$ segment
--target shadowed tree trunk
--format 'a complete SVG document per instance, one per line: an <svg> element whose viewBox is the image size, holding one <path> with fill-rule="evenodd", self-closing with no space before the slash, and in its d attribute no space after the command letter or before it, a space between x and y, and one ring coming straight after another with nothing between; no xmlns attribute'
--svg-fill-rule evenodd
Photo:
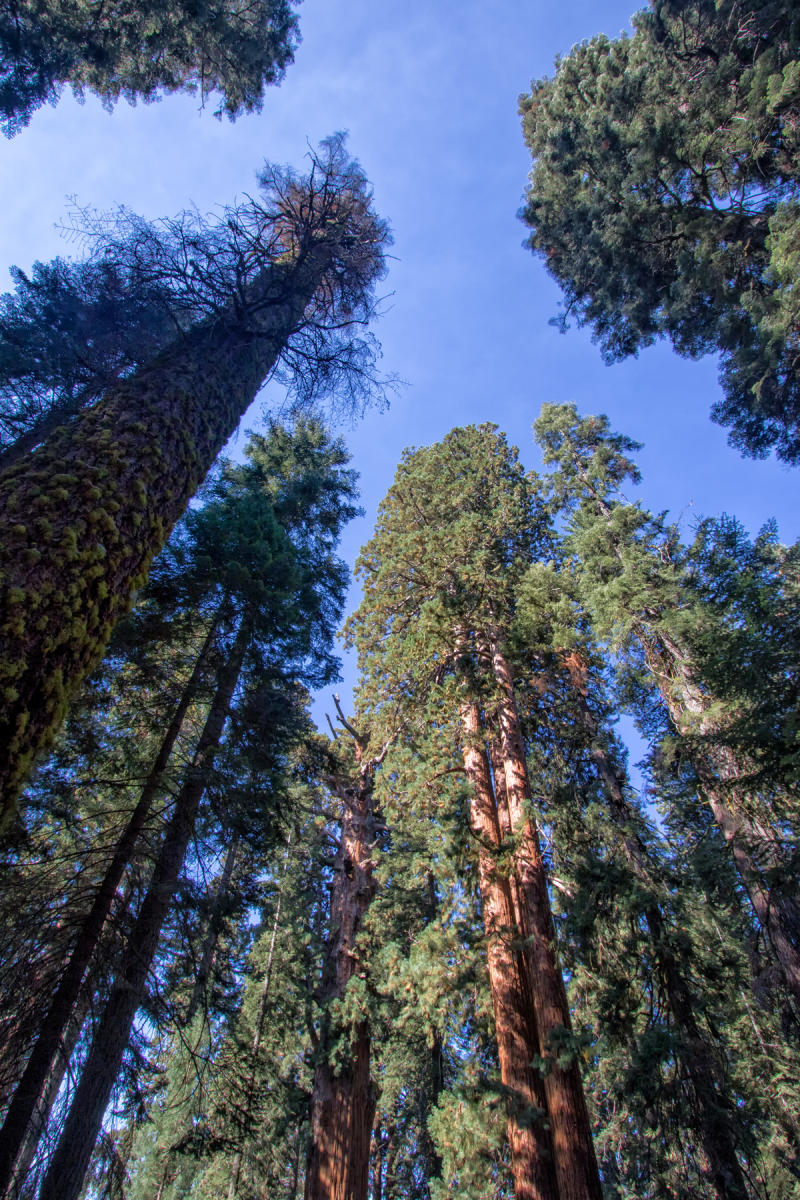
<svg viewBox="0 0 800 1200"><path fill-rule="evenodd" d="M214 890L199 962L195 972L193 990L183 1023L189 1025L199 1009L214 967L219 939L224 919L225 907L236 861L239 839L234 835L231 839L222 869Z"/></svg>
<svg viewBox="0 0 800 1200"><path fill-rule="evenodd" d="M354 740L358 774L353 778L330 776L327 782L342 804L341 831L330 904L330 921L322 981L322 1000L325 1011L311 1098L311 1139L305 1189L305 1200L368 1200L370 1147L377 1096L370 1075L370 1033L367 1019L360 1021L353 1030L348 1062L334 1067L328 1056L336 1034L328 1011L333 1001L343 999L350 979L364 971L356 940L377 886L373 873L373 849L377 838L373 796L375 772L390 747L388 741L376 757L366 758L368 740L349 725L339 712L339 718Z"/></svg>
<svg viewBox="0 0 800 1200"><path fill-rule="evenodd" d="M13 1168L13 1179L8 1187L8 1194L12 1196L21 1195L35 1156L39 1142L46 1128L52 1108L65 1076L91 1002L91 985L86 990L83 1002L79 1002L74 1009L50 1072L29 1123L23 1143ZM0 1194L7 1195L5 1190Z"/></svg>
<svg viewBox="0 0 800 1200"><path fill-rule="evenodd" d="M95 955L107 920L111 912L120 882L133 854L154 802L162 790L164 774L187 713L197 696L217 637L225 608L224 603L217 611L166 731L137 803L115 846L114 852L81 927L60 981L41 1026L25 1070L10 1103L0 1137L0 1195L4 1194L15 1169L14 1164L31 1129L34 1116L74 1011L86 973Z"/></svg>
<svg viewBox="0 0 800 1200"><path fill-rule="evenodd" d="M251 635L251 621L243 618L225 665L219 671L217 688L192 762L167 825L153 875L129 939L111 992L95 1035L58 1143L40 1191L40 1200L77 1200L130 1033L134 1017L145 996L147 978L156 952L163 924L171 905L201 800L212 768Z"/></svg>
<svg viewBox="0 0 800 1200"><path fill-rule="evenodd" d="M241 1138L247 1137L252 1110L255 1087L257 1063L262 1040L268 1000L270 993L275 950L279 929L283 898L283 889L290 850L290 841L287 842L284 864L284 874L279 885L266 966L260 996L255 1028L251 1048L250 1066L245 1087L245 1096ZM228 1200L235 1200L238 1190L243 1158L242 1151L240 1147L235 1153L232 1163L228 1194Z"/></svg>

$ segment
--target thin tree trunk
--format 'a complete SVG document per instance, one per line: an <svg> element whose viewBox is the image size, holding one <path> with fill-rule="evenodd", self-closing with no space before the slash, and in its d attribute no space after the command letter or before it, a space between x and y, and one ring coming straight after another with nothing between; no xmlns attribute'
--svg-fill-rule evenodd
<svg viewBox="0 0 800 1200"><path fill-rule="evenodd" d="M156 952L162 928L173 899L184 859L195 824L197 813L218 748L251 633L250 620L244 617L225 664L219 671L217 688L193 760L169 820L149 886L127 944L120 967L86 1061L62 1133L41 1189L39 1200L77 1200L129 1037L134 1017L145 996L147 978Z"/></svg>
<svg viewBox="0 0 800 1200"><path fill-rule="evenodd" d="M301 1153L300 1132L299 1127L296 1132L296 1140L294 1160L292 1176L292 1182L289 1200L296 1200L298 1192ZM264 1200L270 1200L270 1198L265 1196Z"/></svg>
<svg viewBox="0 0 800 1200"><path fill-rule="evenodd" d="M8 1194L12 1196L19 1195L23 1189L36 1153L37 1147L47 1125L52 1108L68 1068L71 1057L78 1042L83 1024L90 1007L91 997L88 991L83 1002L74 1009L49 1075L32 1116L25 1139L15 1162L13 1175Z"/></svg>
<svg viewBox="0 0 800 1200"><path fill-rule="evenodd" d="M718 1073L711 1050L699 1027L695 1014L695 1001L676 956L663 916L655 903L647 905L644 913L673 1019L681 1034L684 1048L680 1064L694 1094L693 1112L699 1128L703 1147L709 1162L714 1187L719 1200L747 1200L748 1192L735 1147L735 1141L725 1102L720 1094ZM619 831L626 860L635 878L648 890L655 886L647 850L634 828L634 816L625 793L625 779L601 742L598 723L590 709L585 696L585 675L576 654L566 658L576 712L590 742L590 755L605 788L612 820Z"/></svg>
<svg viewBox="0 0 800 1200"><path fill-rule="evenodd" d="M383 1185L384 1147L381 1124L378 1120L374 1127L374 1142L371 1194L371 1200L382 1200Z"/></svg>
<svg viewBox="0 0 800 1200"><path fill-rule="evenodd" d="M576 1059L566 1066L559 1065L557 1051L550 1039L572 1029L563 978L556 957L555 935L544 866L536 830L531 813L531 793L511 671L496 634L491 639L492 670L496 687L496 715L499 737L498 751L512 835L519 840L514 859L513 881L521 931L525 939L525 957L529 965L539 1043L539 1054L550 1062L545 1084L559 1200L602 1200L602 1190L580 1072Z"/></svg>
<svg viewBox="0 0 800 1200"><path fill-rule="evenodd" d="M227 851L222 871L216 885L211 903L206 933L203 943L199 964L197 968L191 997L184 1019L186 1026L191 1023L200 1006L215 963L218 944L222 925L224 908L237 856L239 840L237 836L233 836Z"/></svg>
<svg viewBox="0 0 800 1200"><path fill-rule="evenodd" d="M370 1075L370 1031L366 1019L354 1028L349 1061L336 1071L327 1058L333 1031L326 1013L320 1043L320 1056L315 1069L311 1102L311 1138L305 1188L305 1200L368 1200L370 1144L377 1097ZM335 1000L343 1000L349 980L362 968L357 947L357 936L376 890L372 854L377 834L373 802L374 772L381 757L364 761L365 740L355 734L359 775L354 779L331 781L342 804L342 828L331 900L329 934L323 970L323 1003L326 1008Z"/></svg>
<svg viewBox="0 0 800 1200"><path fill-rule="evenodd" d="M172 717L137 803L116 844L114 852L81 927L63 974L41 1026L26 1067L9 1106L0 1136L0 1195L4 1194L14 1171L14 1164L26 1140L33 1118L71 1018L87 971L95 955L107 920L111 912L119 885L155 801L162 789L164 775L187 713L197 697L223 617L224 603L216 613Z"/></svg>
<svg viewBox="0 0 800 1200"><path fill-rule="evenodd" d="M242 1139L247 1135L251 1115L258 1055L260 1050L269 995L283 898L283 891L291 842L289 838L284 858L284 869L278 891L266 967L259 1000L259 1004L251 1051L250 1065L246 1085ZM237 1194L241 1171L243 1155L241 1145L235 1153L232 1165L228 1194L228 1200L235 1200Z"/></svg>
<svg viewBox="0 0 800 1200"><path fill-rule="evenodd" d="M547 1121L547 1101L543 1076L531 1065L540 1053L540 1039L527 971L522 960L521 936L507 876L500 873L496 861L502 838L478 705L470 701L461 704L464 767L472 786L470 817L473 832L479 843L479 883L487 945L488 968L501 1076L508 1098L508 1131L515 1200L560 1200L554 1171L552 1140Z"/></svg>
<svg viewBox="0 0 800 1200"><path fill-rule="evenodd" d="M300 259L273 264L251 285L243 317L233 310L195 326L130 378L114 384L97 405L85 411L0 476L0 556L3 562L0 602L0 744L0 834L12 819L17 798L36 755L51 743L75 689L102 657L115 622L128 610L132 595L146 577L149 566L299 325L334 253L334 241L319 240Z"/></svg>

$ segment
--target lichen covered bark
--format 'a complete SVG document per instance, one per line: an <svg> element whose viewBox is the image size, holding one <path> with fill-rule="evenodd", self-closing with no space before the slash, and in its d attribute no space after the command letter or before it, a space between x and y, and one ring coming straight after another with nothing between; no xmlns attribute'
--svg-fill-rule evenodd
<svg viewBox="0 0 800 1200"><path fill-rule="evenodd" d="M0 747L0 832L7 826L35 755L50 744L75 689L102 657L115 622L126 612L152 561L294 332L327 264L323 248L300 265L278 264L265 271L252 290L258 294L258 320L231 315L204 322L182 337L143 370L112 388L101 402L0 476Z"/></svg>

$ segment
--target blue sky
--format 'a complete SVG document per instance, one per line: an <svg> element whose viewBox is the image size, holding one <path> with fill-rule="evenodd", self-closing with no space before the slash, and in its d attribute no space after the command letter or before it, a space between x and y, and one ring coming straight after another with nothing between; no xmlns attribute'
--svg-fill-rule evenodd
<svg viewBox="0 0 800 1200"><path fill-rule="evenodd" d="M452 0L305 0L299 9L303 41L281 87L268 92L263 112L233 123L217 121L186 95L106 113L92 97L79 106L70 95L35 114L29 127L0 147L6 201L0 236L0 287L6 287L5 267L78 252L55 228L66 212L66 196L104 210L121 202L150 217L172 215L193 203L204 213L253 188L255 170L265 158L301 165L307 143L344 128L374 187L377 209L391 221L395 240L383 320L375 327L384 347L383 367L408 381L387 412L370 414L346 435L360 473L366 517L351 527L342 550L350 562L369 533L403 447L436 441L456 424L492 420L508 433L528 466L539 465L529 428L543 401L572 401L583 411L607 412L616 428L644 443L642 496L649 507L686 516L735 513L753 530L775 514L783 540L797 539L800 474L776 463L743 460L707 415L719 392L713 359L687 363L662 344L625 363L606 368L584 330L561 335L547 321L558 309L559 291L522 244L526 232L517 218L529 164L517 117L517 97L534 78L550 73L555 55L599 31L614 36L627 27L633 7L629 0L547 2ZM257 422L258 401L242 428Z"/></svg>

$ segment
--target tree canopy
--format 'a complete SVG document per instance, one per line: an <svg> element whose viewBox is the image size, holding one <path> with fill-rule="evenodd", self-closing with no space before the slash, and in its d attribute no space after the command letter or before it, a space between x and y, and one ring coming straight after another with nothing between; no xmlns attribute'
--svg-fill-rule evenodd
<svg viewBox="0 0 800 1200"><path fill-rule="evenodd" d="M800 239L800 173L798 166L800 115L800 29L793 4L699 0L657 0L633 18L635 34L612 40L602 35L580 45L557 63L555 76L536 81L521 101L524 135L534 161L522 219L531 227L530 246L564 290L565 306L559 323L565 329L571 317L591 327L608 363L630 355L661 337L669 337L678 353L692 357L719 350L724 398L713 406L714 419L731 428L731 441L748 455L763 456L773 449L788 462L800 461L800 315L795 287Z"/></svg>
<svg viewBox="0 0 800 1200"><path fill-rule="evenodd" d="M244 6L232 0L203 0L197 4L179 0L147 0L133 5L120 0L99 5L84 1L18 0L0 13L0 127L11 137L28 123L34 111L46 102L55 102L66 85L81 97L87 90L100 96L109 107L121 97L130 101L155 99L162 93L181 91L198 92L203 105L211 95L219 97L216 115L235 116L261 109L265 86L279 82L292 59L299 35L293 0L257 0Z"/></svg>

